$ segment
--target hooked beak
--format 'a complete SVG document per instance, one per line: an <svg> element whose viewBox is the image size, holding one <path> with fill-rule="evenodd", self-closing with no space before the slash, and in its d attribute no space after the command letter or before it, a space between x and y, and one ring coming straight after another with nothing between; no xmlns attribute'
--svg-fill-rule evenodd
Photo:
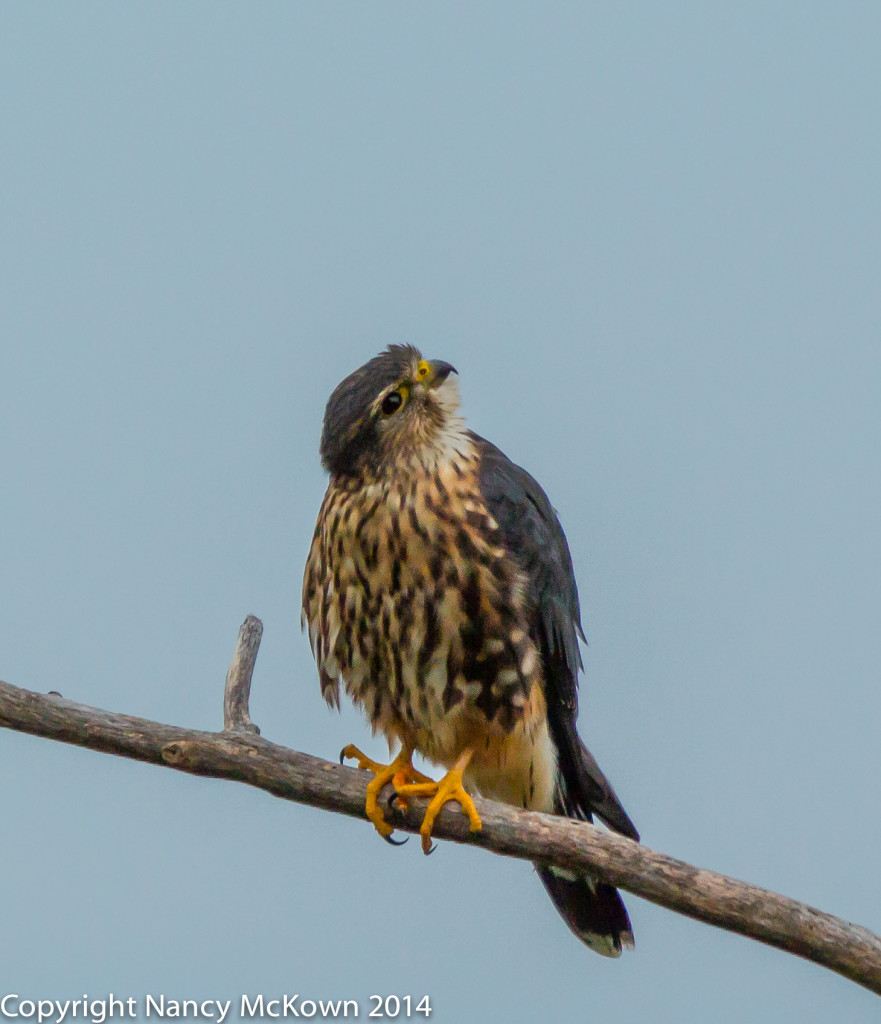
<svg viewBox="0 0 881 1024"><path fill-rule="evenodd" d="M456 369L450 363L440 360L428 360L428 364L431 370L431 374L430 378L426 383L429 388L437 388L444 382L451 373L457 373Z"/></svg>

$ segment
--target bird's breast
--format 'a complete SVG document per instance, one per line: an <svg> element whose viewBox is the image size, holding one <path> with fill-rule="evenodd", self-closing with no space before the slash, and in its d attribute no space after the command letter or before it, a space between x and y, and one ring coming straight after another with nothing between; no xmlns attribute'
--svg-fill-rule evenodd
<svg viewBox="0 0 881 1024"><path fill-rule="evenodd" d="M329 488L320 515L304 579L304 613L323 680L341 678L348 694L364 708L374 728L392 738L412 742L425 756L444 764L456 758L471 735L507 734L531 712L533 688L541 683L538 653L529 635L522 576L480 494L474 458L427 473L411 473L395 479Z"/></svg>

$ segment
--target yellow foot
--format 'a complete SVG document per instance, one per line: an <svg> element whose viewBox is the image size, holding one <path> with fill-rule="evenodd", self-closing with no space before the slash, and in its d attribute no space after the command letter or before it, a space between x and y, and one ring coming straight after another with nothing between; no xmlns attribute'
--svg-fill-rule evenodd
<svg viewBox="0 0 881 1024"><path fill-rule="evenodd" d="M448 802L457 801L460 805L462 812L468 815L471 831L479 831L482 827L482 823L473 800L463 787L463 774L473 754L473 749L467 749L443 778L437 782L431 781L399 785L395 776L395 787L400 802L411 796L431 797L420 830L423 852L429 854L432 850L431 834L435 820L442 807Z"/></svg>
<svg viewBox="0 0 881 1024"><path fill-rule="evenodd" d="M412 764L413 748L403 747L390 765L385 765L371 760L356 747L350 744L341 751L340 764L346 759L357 759L357 768L373 772L374 777L368 785L365 808L366 815L381 836L389 842L396 843L389 838L394 828L386 822L377 801L380 792L388 782L393 782L396 789L409 783L434 784L429 778L415 769Z"/></svg>

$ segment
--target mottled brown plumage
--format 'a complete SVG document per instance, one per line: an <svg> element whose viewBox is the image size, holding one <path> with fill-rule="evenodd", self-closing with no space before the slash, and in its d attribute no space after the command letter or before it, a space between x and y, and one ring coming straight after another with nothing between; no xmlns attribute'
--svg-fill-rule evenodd
<svg viewBox="0 0 881 1024"><path fill-rule="evenodd" d="M303 609L326 701L338 706L340 684L392 746L415 752L444 767L464 766L465 785L493 798L529 808L589 818L593 810L625 834L637 836L607 781L577 736L578 603L568 546L542 488L490 444L467 430L458 412L458 390L449 364L425 362L412 346L393 346L340 383L328 403L320 451L331 478L317 523L304 578ZM628 919L617 892L592 880L539 868L542 880L572 929L593 948L610 956L632 941ZM377 810L368 813L385 835ZM397 773L396 787L413 779Z"/></svg>

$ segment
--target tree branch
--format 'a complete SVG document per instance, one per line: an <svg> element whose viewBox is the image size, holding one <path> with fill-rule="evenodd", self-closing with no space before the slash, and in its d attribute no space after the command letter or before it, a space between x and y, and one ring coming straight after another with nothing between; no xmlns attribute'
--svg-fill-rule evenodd
<svg viewBox="0 0 881 1024"><path fill-rule="evenodd" d="M442 810L434 830L435 837L475 845L500 854L593 873L609 883L682 914L752 938L817 963L881 995L881 938L867 929L756 886L690 865L583 822L518 809L485 800L476 800L484 828L472 834L464 817L451 809ZM224 695L224 731L213 733L185 729L72 703L54 692L44 696L0 681L0 726L198 775L241 781L279 797L363 819L367 777L364 773L281 747L262 738L248 713L249 686L263 628L259 620L249 615L241 628ZM389 819L397 829L418 833L424 808L415 800L407 812L389 810Z"/></svg>
<svg viewBox="0 0 881 1024"><path fill-rule="evenodd" d="M260 730L251 720L249 712L249 704L251 680L263 631L263 623L257 618L249 613L240 628L237 644L227 675L224 693L224 731L241 731L260 735Z"/></svg>

